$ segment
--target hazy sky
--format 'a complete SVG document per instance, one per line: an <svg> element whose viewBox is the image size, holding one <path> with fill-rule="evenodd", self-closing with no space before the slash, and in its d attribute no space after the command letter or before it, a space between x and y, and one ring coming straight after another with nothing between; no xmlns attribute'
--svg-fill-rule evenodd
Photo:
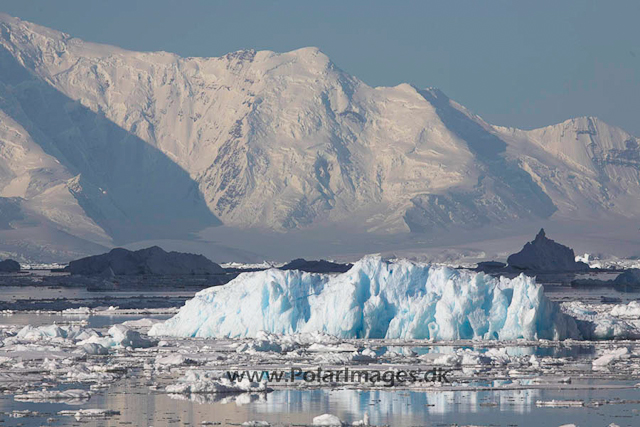
<svg viewBox="0 0 640 427"><path fill-rule="evenodd" d="M574 116L595 115L640 137L640 0L593 1L327 1L292 1L60 0L53 1L0 0L0 10L23 19L60 30L89 41L108 43L135 50L166 50L185 56L219 56L231 51L247 48L286 51L305 46L318 46L340 67L372 85L392 85L408 82L420 87L434 86L494 124L531 128L559 122Z"/></svg>

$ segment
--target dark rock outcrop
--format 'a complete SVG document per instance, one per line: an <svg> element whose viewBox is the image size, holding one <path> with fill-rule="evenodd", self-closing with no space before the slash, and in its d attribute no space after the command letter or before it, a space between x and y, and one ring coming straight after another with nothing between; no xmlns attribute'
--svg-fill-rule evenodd
<svg viewBox="0 0 640 427"><path fill-rule="evenodd" d="M498 271L502 270L506 268L506 264L502 262L494 261L483 261L478 263L476 268L475 269L476 271L487 272L491 272Z"/></svg>
<svg viewBox="0 0 640 427"><path fill-rule="evenodd" d="M601 287L610 288L612 287L621 292L635 292L640 291L640 269L629 269L618 275L615 279L611 280L587 279L576 279L571 282L572 287L594 288Z"/></svg>
<svg viewBox="0 0 640 427"><path fill-rule="evenodd" d="M349 270L352 266L352 264L344 264L336 263L324 260L307 260L300 258L292 261L279 268L282 270L296 270L314 273L343 273Z"/></svg>
<svg viewBox="0 0 640 427"><path fill-rule="evenodd" d="M224 270L220 266L201 255L175 252L167 252L159 247L155 246L149 248L133 251L121 248L116 248L105 254L83 258L69 263L65 270L74 275L84 275L110 277L120 275L207 275L224 274Z"/></svg>
<svg viewBox="0 0 640 427"><path fill-rule="evenodd" d="M588 270L589 266L584 263L575 261L575 255L573 250L546 237L544 229L541 229L535 239L531 242L526 243L521 251L508 257L507 262L509 267L516 270L525 270L561 272L572 271L581 271Z"/></svg>
<svg viewBox="0 0 640 427"><path fill-rule="evenodd" d="M19 263L11 259L6 259L8 260L0 261L0 272L9 273L18 272L22 269Z"/></svg>
<svg viewBox="0 0 640 427"><path fill-rule="evenodd" d="M613 285L616 290L624 292L634 292L640 290L640 269L630 269L625 271L616 277L613 281Z"/></svg>

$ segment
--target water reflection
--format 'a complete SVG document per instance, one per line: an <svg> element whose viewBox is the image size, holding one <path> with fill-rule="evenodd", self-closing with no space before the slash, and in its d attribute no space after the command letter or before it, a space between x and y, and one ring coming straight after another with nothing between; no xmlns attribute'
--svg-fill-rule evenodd
<svg viewBox="0 0 640 427"><path fill-rule="evenodd" d="M441 423L450 424L513 424L539 427L541 418L545 420L545 425L556 425L583 420L587 426L594 414L604 417L627 413L636 422L640 421L634 404L610 405L594 408L586 407L564 409L536 407L536 402L542 400L607 399L619 398L640 399L640 393L637 389L611 390L557 390L543 389L422 392L383 390L316 389L312 390L279 390L266 394L240 394L232 396L181 396L137 389L122 390L114 389L109 392L101 406L120 411L119 422L130 422L136 425L165 425L170 422L198 424L205 422L219 422L223 424L241 423L250 420L266 420L273 424L309 424L314 416L331 412L349 423L362 419L365 413L369 414L371 422L376 425L415 426Z"/></svg>
<svg viewBox="0 0 640 427"><path fill-rule="evenodd" d="M412 426L445 424L514 425L536 427L540 425L560 425L570 423L581 425L608 425L604 420L624 418L627 422L618 425L640 425L636 402L640 397L640 389L592 389L562 390L542 389L422 392L397 390L351 390L347 389L277 390L271 393L248 393L233 395L198 395L190 396L170 395L150 389L144 384L127 381L93 397L83 405L69 405L61 402L55 403L18 402L7 396L0 399L0 409L6 413L2 418L3 425L41 425L54 416L56 425L77 425L77 421L71 416L60 416L57 412L83 408L103 408L121 413L98 423L106 426L133 425L200 425L206 422L227 425L239 424L249 420L265 420L273 424L309 424L316 415L331 413L350 423L363 418L367 412L373 425ZM594 400L618 399L617 404L560 409L536 406L537 401L560 400L583 400L587 403ZM8 414L18 410L38 411L42 416L14 419Z"/></svg>
<svg viewBox="0 0 640 427"><path fill-rule="evenodd" d="M595 354L596 349L593 344L582 344L573 342L571 346L558 345L560 346L505 346L504 349L507 355L512 357L521 356L527 356L563 358L578 358L592 356ZM378 356L388 355L394 353L401 355L407 355L410 351L419 356L427 354L450 354L466 350L475 351L481 354L489 351L492 347L480 346L442 346L435 345L431 346L420 346L416 347L402 346L386 346L378 347L374 350Z"/></svg>

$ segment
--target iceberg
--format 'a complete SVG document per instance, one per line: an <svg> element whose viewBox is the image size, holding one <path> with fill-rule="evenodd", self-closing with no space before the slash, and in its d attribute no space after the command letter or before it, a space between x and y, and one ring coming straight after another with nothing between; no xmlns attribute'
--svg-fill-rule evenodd
<svg viewBox="0 0 640 427"><path fill-rule="evenodd" d="M485 340L554 339L581 338L574 318L562 313L558 305L548 299L535 279L522 275L513 279L492 277L485 274L401 260L393 262L384 261L379 257L371 256L358 261L348 272L337 275L329 275L272 269L242 274L224 286L212 287L199 292L181 308L175 316L162 323L155 324L148 333L153 336L206 337L255 337L262 331L279 334L320 332L343 338L430 339L437 340L479 339Z"/></svg>

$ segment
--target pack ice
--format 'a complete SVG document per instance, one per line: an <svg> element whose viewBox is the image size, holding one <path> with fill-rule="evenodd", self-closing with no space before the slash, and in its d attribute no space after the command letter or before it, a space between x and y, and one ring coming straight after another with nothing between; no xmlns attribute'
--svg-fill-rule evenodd
<svg viewBox="0 0 640 427"><path fill-rule="evenodd" d="M516 339L552 339L581 338L574 319L562 313L558 305L546 298L541 287L534 279L521 275L513 279L495 278L484 274L404 261L388 262L376 257L366 257L358 262L347 272L337 275L326 275L273 269L242 274L226 285L206 289L198 293L171 319L153 326L148 334L188 337L255 337L259 330L283 334L318 331L345 338L386 338L454 340L459 339L511 340Z"/></svg>

